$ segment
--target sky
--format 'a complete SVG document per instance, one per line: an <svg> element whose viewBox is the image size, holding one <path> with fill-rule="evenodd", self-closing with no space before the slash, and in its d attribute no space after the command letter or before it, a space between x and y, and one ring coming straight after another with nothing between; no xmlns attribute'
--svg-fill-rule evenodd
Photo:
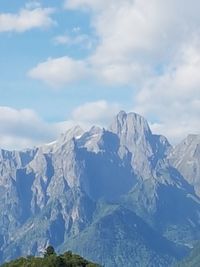
<svg viewBox="0 0 200 267"><path fill-rule="evenodd" d="M183 1L179 0L49 0L19 0L13 1L1 0L0 5L0 147L6 149L20 149L39 145L50 142L68 129L78 124L86 129L95 124L106 127L120 110L139 113L147 119L153 132L165 135L172 144L180 143L188 134L200 134L200 18L199 14L200 6L200 0Z"/></svg>

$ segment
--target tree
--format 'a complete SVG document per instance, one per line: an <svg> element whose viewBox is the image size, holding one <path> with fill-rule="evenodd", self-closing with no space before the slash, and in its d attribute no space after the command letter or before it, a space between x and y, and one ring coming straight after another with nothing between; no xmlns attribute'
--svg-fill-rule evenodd
<svg viewBox="0 0 200 267"><path fill-rule="evenodd" d="M51 255L55 255L56 254L53 246L49 245L45 250L44 255L44 257L49 257Z"/></svg>
<svg viewBox="0 0 200 267"><path fill-rule="evenodd" d="M56 261L56 267L65 267L66 265L64 260L61 256L57 256Z"/></svg>

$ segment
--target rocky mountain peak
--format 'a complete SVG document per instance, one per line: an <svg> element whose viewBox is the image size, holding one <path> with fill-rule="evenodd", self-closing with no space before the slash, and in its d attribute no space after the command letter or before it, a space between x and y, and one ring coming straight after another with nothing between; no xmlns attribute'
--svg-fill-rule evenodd
<svg viewBox="0 0 200 267"><path fill-rule="evenodd" d="M131 134L131 136L137 139L143 136L144 134L146 136L151 135L151 131L147 122L143 117L136 113L130 112L132 113L127 113L123 111L120 111L114 119L109 128L110 130L120 136L124 136L123 135L127 137Z"/></svg>
<svg viewBox="0 0 200 267"><path fill-rule="evenodd" d="M157 160L158 148L162 147L165 151L166 144L164 144L162 138L159 138L159 136L154 136L151 131L147 122L143 117L136 113L130 112L132 113L127 113L121 110L118 115L114 119L109 129L112 132L116 134L119 138L121 147L126 147L130 153L131 151L132 157L132 165L138 174L144 179L146 179L152 176L152 166L156 164ZM164 154L164 150L162 153Z"/></svg>
<svg viewBox="0 0 200 267"><path fill-rule="evenodd" d="M190 134L179 144L172 150L169 156L170 163L176 168L178 169L180 173L184 176L187 181L194 186L196 192L200 197L200 179L199 181L200 173L200 135Z"/></svg>

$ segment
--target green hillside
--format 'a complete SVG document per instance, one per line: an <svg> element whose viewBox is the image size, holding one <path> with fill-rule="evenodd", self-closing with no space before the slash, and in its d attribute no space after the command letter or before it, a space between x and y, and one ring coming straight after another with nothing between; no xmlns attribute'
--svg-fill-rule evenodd
<svg viewBox="0 0 200 267"><path fill-rule="evenodd" d="M162 267L167 267L174 263L182 257L179 253L179 248L174 246L174 244L161 236L157 233L142 220L132 211L116 205L106 205L95 218L93 223L84 230L79 236L70 239L59 249L63 252L67 248L85 257L98 262L107 267L119 266L130 267L138 266L143 267L151 266Z"/></svg>
<svg viewBox="0 0 200 267"><path fill-rule="evenodd" d="M55 254L53 247L49 246L46 250L44 257L38 257L30 256L26 257L26 258L22 257L16 260L14 260L8 263L1 265L1 267L80 267L100 267L100 265L91 262L87 260L76 254L74 254L70 251L63 253L65 254L57 255Z"/></svg>

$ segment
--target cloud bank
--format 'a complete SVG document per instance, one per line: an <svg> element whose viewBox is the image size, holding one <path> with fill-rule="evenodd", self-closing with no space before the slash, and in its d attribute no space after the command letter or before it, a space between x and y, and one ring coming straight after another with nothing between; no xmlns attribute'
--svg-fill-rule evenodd
<svg viewBox="0 0 200 267"><path fill-rule="evenodd" d="M89 102L75 108L69 116L65 121L55 122L50 123L45 121L34 111L30 109L16 109L9 107L4 106L0 106L0 148L8 149L11 150L16 149L31 148L34 146L39 146L45 143L51 142L58 138L61 134L66 132L69 129L77 125L81 126L84 130L88 129L97 123L100 126L106 126L108 122L120 109L118 105L114 103L109 103L104 100L100 100L95 102Z"/></svg>
<svg viewBox="0 0 200 267"><path fill-rule="evenodd" d="M66 85L72 81L79 81L84 78L88 79L95 78L98 83L107 84L113 86L133 86L133 106L132 110L138 112L152 120L153 128L166 135L174 142L190 133L200 132L200 124L197 122L200 115L200 81L199 77L200 69L199 57L200 45L200 18L199 14L200 4L199 0L192 0L184 3L180 0L153 0L149 1L143 0L112 0L108 1L102 0L67 0L64 5L65 9L72 10L82 10L82 12L88 12L91 18L91 24L99 41L94 52L89 55L86 59L81 60L81 68L79 64L77 69L77 60L72 58L64 59L66 62L65 70L52 69L52 64L42 63L38 66L46 66L45 73L39 68L33 69L30 73L37 73L31 77L42 80L49 84ZM77 76L73 75L77 70ZM59 60L55 58L52 62ZM62 75L57 75L58 71Z"/></svg>
<svg viewBox="0 0 200 267"><path fill-rule="evenodd" d="M47 84L55 88L58 88L79 80L84 79L87 75L87 71L86 64L84 61L78 60L74 60L66 56L54 59L51 58L44 62L38 64L36 67L29 71L28 75L32 78L36 79L41 80Z"/></svg>

